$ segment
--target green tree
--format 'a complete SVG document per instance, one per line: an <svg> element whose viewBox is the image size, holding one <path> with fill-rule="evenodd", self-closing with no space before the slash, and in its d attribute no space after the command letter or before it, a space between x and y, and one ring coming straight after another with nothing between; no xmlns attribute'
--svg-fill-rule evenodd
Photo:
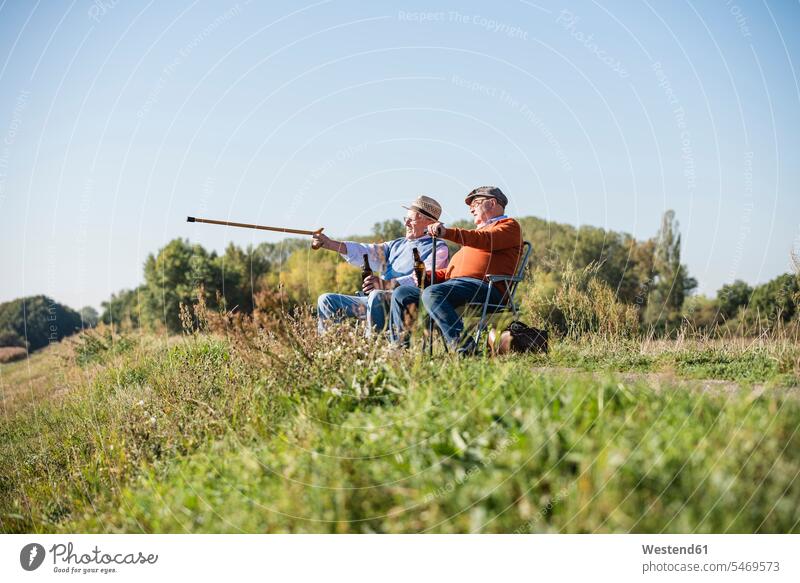
<svg viewBox="0 0 800 583"><path fill-rule="evenodd" d="M653 268L654 272L653 285L650 291L644 321L658 330L664 330L679 323L681 318L681 311L685 298L697 285L696 280L688 276L688 271L685 265L681 264L681 237L674 211L669 210L664 213L661 226L655 241Z"/></svg>
<svg viewBox="0 0 800 583"><path fill-rule="evenodd" d="M82 322L83 328L90 328L94 327L98 324L99 320L99 315L97 311L94 307L90 306L84 306L79 312Z"/></svg>
<svg viewBox="0 0 800 583"><path fill-rule="evenodd" d="M720 311L718 301L702 295L688 297L684 303L684 312L683 317L695 331L706 333L712 332L719 324Z"/></svg>
<svg viewBox="0 0 800 583"><path fill-rule="evenodd" d="M747 313L748 321L762 329L772 329L776 324L789 322L797 313L797 300L800 289L798 278L794 275L788 273L779 276L770 281L754 288Z"/></svg>
<svg viewBox="0 0 800 583"><path fill-rule="evenodd" d="M337 275L342 279L342 274L337 271L337 266L342 262L337 254L320 250L316 251L300 250L294 252L288 259L280 275L280 281L286 292L290 303L315 303L319 295L326 292L353 293L353 289L340 289L337 283Z"/></svg>
<svg viewBox="0 0 800 583"><path fill-rule="evenodd" d="M55 301L47 296L39 295L14 300L0 304L0 328L4 341L16 345L24 346L26 340L31 351L47 346L51 342L57 341L80 330L81 326L81 317L76 311Z"/></svg>
<svg viewBox="0 0 800 583"><path fill-rule="evenodd" d="M630 235L588 226L584 226L577 229L573 226L548 221L535 217L524 217L518 219L523 231L523 237L533 244L531 262L533 269L557 274L563 272L568 263L576 269L582 269L592 264L599 265L596 276L616 291L620 300L643 307L651 281L654 244L652 240L638 241Z"/></svg>
<svg viewBox="0 0 800 583"><path fill-rule="evenodd" d="M185 239L174 239L158 252L157 256L149 255L145 263L144 272L145 279L142 316L148 325L155 327L163 324L169 331L176 332L181 331L180 304L193 304L197 299L199 292L202 288L208 307L216 307L216 293L219 288L220 276L216 253L209 253L199 244L191 244Z"/></svg>
<svg viewBox="0 0 800 583"><path fill-rule="evenodd" d="M17 333L9 329L0 330L0 347L18 347L27 348L27 344L23 338Z"/></svg>
<svg viewBox="0 0 800 583"><path fill-rule="evenodd" d="M636 303L638 297L642 297L652 270L652 243L647 242L639 243L630 235L588 226L583 226L578 229L572 252L571 261L582 268L593 264L597 264L597 277L615 291L620 300L629 303Z"/></svg>
<svg viewBox="0 0 800 583"><path fill-rule="evenodd" d="M127 327L138 328L141 324L141 305L144 292L144 285L132 290L122 290L112 295L108 301L100 303L103 310L100 320L106 324Z"/></svg>
<svg viewBox="0 0 800 583"><path fill-rule="evenodd" d="M264 255L251 247L244 250L230 243L226 249L225 253L217 258L217 267L221 276L221 292L226 310L236 310L248 313L252 312L254 295L259 291L259 283L261 276L269 271L270 263Z"/></svg>
<svg viewBox="0 0 800 583"><path fill-rule="evenodd" d="M254 250L254 254L259 256L260 260L266 262L268 272L276 273L279 272L288 259L289 256L296 251L310 248L310 242L308 239L292 238L273 243L265 242L258 245Z"/></svg>
<svg viewBox="0 0 800 583"><path fill-rule="evenodd" d="M730 320L736 317L740 309L746 308L753 293L753 288L745 282L741 280L737 280L730 284L723 285L717 293L717 299L720 315L726 320Z"/></svg>
<svg viewBox="0 0 800 583"><path fill-rule="evenodd" d="M390 241L405 236L405 226L399 219L391 219L375 223L372 230L376 240L382 242Z"/></svg>

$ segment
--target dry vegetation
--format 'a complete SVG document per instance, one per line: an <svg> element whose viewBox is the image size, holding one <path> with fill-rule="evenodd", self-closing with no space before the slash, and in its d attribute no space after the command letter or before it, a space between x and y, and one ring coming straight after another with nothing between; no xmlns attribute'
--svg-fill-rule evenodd
<svg viewBox="0 0 800 583"><path fill-rule="evenodd" d="M360 328L344 325L318 339L311 313L281 314L264 295L252 316L211 313L202 305L183 312L183 336L116 334L103 327L26 361L1 367L5 417L0 427L0 526L4 532L420 532L797 532L800 528L800 401L796 397L800 359L798 344L788 337L721 342L682 336L675 342L589 332L555 341L550 355L458 360L438 352L431 361L418 348L403 353L382 341L365 342ZM738 390L691 391L693 379L728 379ZM18 387L37 387L29 396ZM650 382L659 373L659 391Z"/></svg>
<svg viewBox="0 0 800 583"><path fill-rule="evenodd" d="M0 347L0 364L3 364L22 360L27 357L28 353L27 349L20 347Z"/></svg>

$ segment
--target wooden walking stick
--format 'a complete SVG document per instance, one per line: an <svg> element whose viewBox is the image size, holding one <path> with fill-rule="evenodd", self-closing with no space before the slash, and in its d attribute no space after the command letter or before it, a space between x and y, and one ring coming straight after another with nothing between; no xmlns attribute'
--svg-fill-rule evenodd
<svg viewBox="0 0 800 583"><path fill-rule="evenodd" d="M270 231L306 235L313 235L321 233L325 228L320 228L316 230L307 230L260 225L208 219L193 217L187 217L187 222L193 222L213 224L236 227Z"/></svg>

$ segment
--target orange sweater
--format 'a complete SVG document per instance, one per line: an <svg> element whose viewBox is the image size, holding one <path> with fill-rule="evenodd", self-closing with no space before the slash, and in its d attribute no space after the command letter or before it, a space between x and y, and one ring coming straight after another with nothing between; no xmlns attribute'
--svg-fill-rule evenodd
<svg viewBox="0 0 800 583"><path fill-rule="evenodd" d="M461 244L462 248L453 255L447 268L436 271L436 282L440 283L452 278L467 277L485 279L487 275L514 275L517 265L522 253L522 234L520 224L513 219L505 218L473 230L450 228L445 229L442 238Z"/></svg>

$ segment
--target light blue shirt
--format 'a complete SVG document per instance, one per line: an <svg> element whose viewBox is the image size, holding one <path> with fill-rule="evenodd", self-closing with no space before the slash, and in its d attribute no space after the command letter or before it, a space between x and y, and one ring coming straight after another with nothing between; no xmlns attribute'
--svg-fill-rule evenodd
<svg viewBox="0 0 800 583"><path fill-rule="evenodd" d="M373 271L379 272L382 280L396 280L399 286L408 285L416 286L416 282L413 272L414 261L412 249L416 246L428 272L432 266L432 238L426 235L417 239L412 240L402 237L389 242L374 244L365 244L353 242L345 242L347 253L341 256L351 264L358 267L363 267L363 255L367 254L369 259L370 267ZM447 267L449 260L449 251L447 245L440 239L437 243L436 262L437 270Z"/></svg>

